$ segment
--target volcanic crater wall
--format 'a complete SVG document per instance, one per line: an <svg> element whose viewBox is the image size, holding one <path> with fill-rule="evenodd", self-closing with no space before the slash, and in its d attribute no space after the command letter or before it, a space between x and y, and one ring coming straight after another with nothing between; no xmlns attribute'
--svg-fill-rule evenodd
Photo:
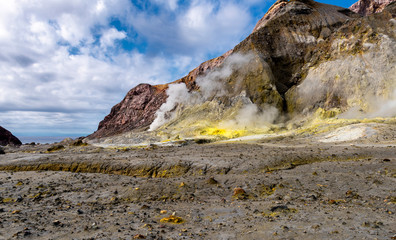
<svg viewBox="0 0 396 240"><path fill-rule="evenodd" d="M364 92L368 91L374 96L385 93L385 89L392 89L395 76L395 58L390 55L394 50L395 30L395 4L390 5L381 13L366 18L345 8L309 1L290 1L278 0L258 23L250 36L224 55L201 64L185 77L170 84L185 84L187 91L193 95L203 95L204 86L219 84L223 88L204 98L205 101L191 101L191 96L184 102L178 102L172 109L175 113L166 126L185 126L194 122L201 118L209 118L209 112L215 112L218 118L236 117L236 106L254 104L258 112L266 111L270 105L290 117L320 108L339 108L343 110L356 106L368 110ZM113 107L111 113L100 123L97 131L90 138L105 137L132 130L136 131L147 130L156 117L156 113L167 100L169 84L154 86L143 84L131 90L120 103ZM213 75L229 67L229 63L236 56L245 56L247 60L240 68L232 68L232 72L216 79L215 82L204 85L202 79L213 79ZM342 92L345 87L351 87L352 82L356 89ZM368 69L374 74L361 74ZM316 90L307 86L319 86ZM350 81L350 85L342 84Z"/></svg>

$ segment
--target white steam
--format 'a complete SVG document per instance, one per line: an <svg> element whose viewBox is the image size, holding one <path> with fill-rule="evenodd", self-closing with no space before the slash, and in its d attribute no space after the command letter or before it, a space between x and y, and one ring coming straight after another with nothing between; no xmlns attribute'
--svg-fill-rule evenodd
<svg viewBox="0 0 396 240"><path fill-rule="evenodd" d="M174 110L177 106L177 105L184 102L188 102L190 98L191 97L185 84L184 83L180 83L178 84L173 84L169 85L169 87L166 92L168 96L166 103L164 103L156 113L156 117L152 124L151 123L149 131L151 131L155 130L170 120L174 117L174 113L171 111Z"/></svg>
<svg viewBox="0 0 396 240"><path fill-rule="evenodd" d="M371 113L369 117L395 117L396 115L396 90L394 90L392 97L389 99L383 100L377 103L376 106L377 104L376 110Z"/></svg>
<svg viewBox="0 0 396 240"><path fill-rule="evenodd" d="M369 108L368 110L364 111L359 107L357 106L351 108L347 111L343 113L338 117L348 119L359 118L357 119L370 118L382 117L386 118L391 117L396 117L396 90L394 90L390 97L387 98L383 97L371 97Z"/></svg>
<svg viewBox="0 0 396 240"><path fill-rule="evenodd" d="M298 101L304 109L305 113L320 107L336 107L341 106L348 109L348 111L340 115L341 118L363 118L386 117L392 117L396 115L396 54L396 42L385 35L381 35L381 40L376 44L363 44L367 48L363 54L352 55L323 63L309 71L305 80L297 87ZM340 44L343 48L349 42L344 39L333 44L336 50Z"/></svg>
<svg viewBox="0 0 396 240"><path fill-rule="evenodd" d="M210 72L202 77L198 77L196 81L197 84L200 88L202 102L207 101L211 97L218 96L222 96L227 94L224 84L223 80L231 76L235 71L243 69L253 58L253 55L249 54L244 55L240 54L233 54L227 58L220 68Z"/></svg>
<svg viewBox="0 0 396 240"><path fill-rule="evenodd" d="M272 123L278 118L279 114L278 110L274 107L269 105L265 106L263 110L261 110L253 103L248 103L241 108L236 116L233 120L225 121L222 125L227 128L239 128L237 129L246 128L261 128L266 125L268 125Z"/></svg>
<svg viewBox="0 0 396 240"><path fill-rule="evenodd" d="M169 85L169 89L167 90L168 98L166 103L164 103L156 113L156 118L150 126L149 132L155 130L171 120L175 117L175 109L180 104L188 105L192 106L196 104L200 104L211 100L216 97L220 97L230 93L226 89L225 80L237 71L240 71L238 75L242 75L247 66L254 58L252 54L248 54L244 55L240 54L232 54L223 62L221 66L210 71L203 76L199 76L196 80L196 82L199 87L199 91L195 91L190 93L184 83L174 84ZM264 126L267 123L272 123L278 117L278 112L276 108L268 106L262 111L248 99L247 99L234 120L223 122L229 127L239 128ZM239 77L238 81L242 80L243 77Z"/></svg>

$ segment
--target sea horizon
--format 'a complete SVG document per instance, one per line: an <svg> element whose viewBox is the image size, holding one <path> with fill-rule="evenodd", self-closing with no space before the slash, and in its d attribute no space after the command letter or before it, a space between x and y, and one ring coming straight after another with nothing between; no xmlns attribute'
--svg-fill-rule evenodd
<svg viewBox="0 0 396 240"><path fill-rule="evenodd" d="M56 142L60 142L66 138L70 138L75 139L79 137L80 136L21 136L17 138L23 143L21 144L28 144L33 142L37 144L37 143L44 144L51 144Z"/></svg>

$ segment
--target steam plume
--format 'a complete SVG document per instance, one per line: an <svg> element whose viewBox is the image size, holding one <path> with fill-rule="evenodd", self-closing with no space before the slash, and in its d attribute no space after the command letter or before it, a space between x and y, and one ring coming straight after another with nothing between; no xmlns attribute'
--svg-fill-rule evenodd
<svg viewBox="0 0 396 240"><path fill-rule="evenodd" d="M168 121L173 118L174 113L172 112L176 107L179 103L188 102L189 98L191 97L185 84L184 83L180 83L178 84L173 84L169 85L169 87L166 92L168 96L167 100L160 108L156 113L156 117L152 124L151 123L149 131L151 131L155 130L159 127L166 123Z"/></svg>
<svg viewBox="0 0 396 240"><path fill-rule="evenodd" d="M278 109L272 106L268 105L261 110L255 104L250 102L246 104L239 110L237 115L233 120L225 121L223 124L224 127L229 128L235 128L239 129L244 128L261 128L269 124L271 124L278 118L279 114Z"/></svg>
<svg viewBox="0 0 396 240"><path fill-rule="evenodd" d="M175 117L174 111L179 104L188 105L192 106L196 104L200 104L211 100L216 97L220 97L231 93L227 92L225 84L227 78L229 78L234 72L238 71L239 79L241 81L243 80L244 70L247 64L254 59L252 54L248 54L244 55L240 54L231 54L220 67L209 72L205 75L197 78L196 82L200 90L189 93L185 83L173 84L169 85L169 89L167 91L168 97L167 102L162 105L156 114L156 118L150 127L150 131L155 130ZM278 112L276 108L267 105L263 111L262 111L246 97L244 97L246 101L234 119L223 123L229 127L235 128L258 127L265 125L264 123L272 123L278 115Z"/></svg>

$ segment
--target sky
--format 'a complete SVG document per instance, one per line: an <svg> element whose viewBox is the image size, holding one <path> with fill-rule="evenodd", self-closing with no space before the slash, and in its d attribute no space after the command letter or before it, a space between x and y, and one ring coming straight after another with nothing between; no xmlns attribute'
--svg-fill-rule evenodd
<svg viewBox="0 0 396 240"><path fill-rule="evenodd" d="M221 55L231 49L250 34L256 23L275 1L257 0L82 0L0 0L0 125L8 129L17 136L83 136L96 131L99 122L110 112L111 107L121 101L129 90L140 83L160 84L170 82L183 77L202 62ZM320 2L346 7L352 5L355 1L334 1L324 0Z"/></svg>

